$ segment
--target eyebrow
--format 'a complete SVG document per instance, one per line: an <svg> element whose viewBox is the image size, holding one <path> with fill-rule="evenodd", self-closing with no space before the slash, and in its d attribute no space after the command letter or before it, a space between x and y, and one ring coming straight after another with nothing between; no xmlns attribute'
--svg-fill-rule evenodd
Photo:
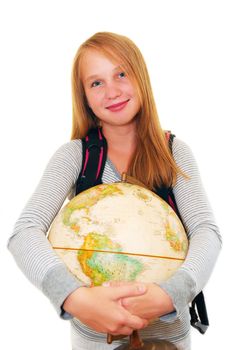
<svg viewBox="0 0 234 350"><path fill-rule="evenodd" d="M98 74L96 74L88 76L85 80L85 82L87 82L91 80L97 79L99 76ZM118 65L120 66L116 66L113 70L113 72L119 70L119 69L123 69L124 68L123 65Z"/></svg>

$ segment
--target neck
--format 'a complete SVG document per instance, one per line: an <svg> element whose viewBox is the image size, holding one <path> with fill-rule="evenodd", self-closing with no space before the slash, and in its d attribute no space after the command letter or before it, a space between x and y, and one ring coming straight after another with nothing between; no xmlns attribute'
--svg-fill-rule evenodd
<svg viewBox="0 0 234 350"><path fill-rule="evenodd" d="M122 150L120 149L131 150L129 149L134 150L136 143L136 131L135 127L129 126L109 126L104 125L102 130L104 135L107 140L108 144L108 148Z"/></svg>

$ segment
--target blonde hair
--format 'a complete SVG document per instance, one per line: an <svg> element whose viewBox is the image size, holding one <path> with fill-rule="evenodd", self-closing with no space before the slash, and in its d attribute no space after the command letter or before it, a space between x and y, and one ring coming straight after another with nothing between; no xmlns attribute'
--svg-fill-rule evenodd
<svg viewBox="0 0 234 350"><path fill-rule="evenodd" d="M89 129L98 126L98 120L89 107L87 103L81 77L81 64L83 56L87 49L95 49L102 53L112 60L122 63L129 77L135 85L141 102L141 107L139 112L136 117L137 133L138 140L136 149L129 168L128 174L136 178L143 183L150 189L164 185L168 187L174 184L178 173L182 173L176 164L172 156L165 137L165 133L162 129L160 124L154 99L149 76L144 59L139 49L131 40L124 36L108 32L100 32L95 34L83 43L78 50L74 59L72 74L72 92L73 114L73 121L71 139L83 138L88 133Z"/></svg>

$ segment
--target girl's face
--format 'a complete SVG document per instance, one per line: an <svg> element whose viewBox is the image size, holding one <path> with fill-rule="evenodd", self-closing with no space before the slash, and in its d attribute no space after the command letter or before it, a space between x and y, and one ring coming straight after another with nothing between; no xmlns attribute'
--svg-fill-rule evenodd
<svg viewBox="0 0 234 350"><path fill-rule="evenodd" d="M134 118L139 111L141 106L139 97L136 88L124 71L120 66L121 62L114 62L102 54L95 50L90 49L85 52L82 62L81 68L82 76L82 80L88 104L94 114L101 120L103 128L107 125L119 126L126 125L135 125Z"/></svg>

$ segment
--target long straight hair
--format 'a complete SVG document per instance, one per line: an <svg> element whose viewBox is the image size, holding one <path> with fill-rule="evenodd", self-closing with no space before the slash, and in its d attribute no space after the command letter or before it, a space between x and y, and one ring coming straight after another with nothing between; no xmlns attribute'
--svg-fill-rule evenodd
<svg viewBox="0 0 234 350"><path fill-rule="evenodd" d="M143 57L137 46L127 37L113 33L107 32L100 32L95 34L83 43L78 50L74 59L72 74L72 91L73 121L71 139L83 138L88 132L90 128L99 127L98 119L88 106L81 78L81 63L86 50L91 49L97 50L113 61L123 64L127 74L135 86L140 99L141 107L139 112L136 117L137 146L127 173L134 177L151 189L162 186L163 185L169 187L175 183L178 173L183 174L175 162L170 151L164 132L161 127L154 99L148 71Z"/></svg>

